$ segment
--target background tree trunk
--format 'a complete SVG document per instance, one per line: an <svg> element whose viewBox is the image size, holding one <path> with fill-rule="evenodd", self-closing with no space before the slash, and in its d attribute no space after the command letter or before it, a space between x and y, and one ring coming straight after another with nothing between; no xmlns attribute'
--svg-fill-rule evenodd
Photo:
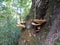
<svg viewBox="0 0 60 45"><path fill-rule="evenodd" d="M36 14L37 15L36 18L38 18L38 19L46 19L47 20L47 23L41 27L41 31L39 33L35 34L35 36L34 37L32 32L33 32L33 29L30 29L30 31L26 30L24 32L23 31L21 37L24 36L23 40L20 38L19 45L26 45L20 42L23 42L25 39L28 40L29 39L30 41L29 42L27 41L26 42L28 42L28 44L27 45L54 45L55 41L60 37L60 0L36 0L36 1L35 0L32 0L32 7L31 7L31 10L30 13L29 13L30 17L34 16L34 14L33 13L36 12ZM29 37L29 32L32 34L32 37ZM34 4L36 4L36 11L34 11L35 5ZM26 35L28 35L26 36ZM26 38L25 37L26 37ZM28 38L27 37L28 37ZM26 39L27 38L27 39Z"/></svg>

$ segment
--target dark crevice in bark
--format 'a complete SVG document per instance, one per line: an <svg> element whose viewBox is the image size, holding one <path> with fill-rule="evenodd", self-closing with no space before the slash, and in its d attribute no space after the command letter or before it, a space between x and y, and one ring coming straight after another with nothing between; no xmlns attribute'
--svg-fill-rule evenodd
<svg viewBox="0 0 60 45"><path fill-rule="evenodd" d="M41 3L39 7L36 7L37 11L36 10L37 16L37 18L40 19L42 18L43 19L45 15L48 8L49 1L47 0L43 0L45 1L41 1ZM37 4L37 6L38 6L38 5Z"/></svg>

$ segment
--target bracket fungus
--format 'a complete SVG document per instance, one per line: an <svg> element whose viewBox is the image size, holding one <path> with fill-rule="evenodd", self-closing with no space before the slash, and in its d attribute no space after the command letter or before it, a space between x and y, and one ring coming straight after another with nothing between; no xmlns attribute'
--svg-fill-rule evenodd
<svg viewBox="0 0 60 45"><path fill-rule="evenodd" d="M36 19L34 19L31 24L33 26L38 29L35 31L37 32L41 31L40 30L41 25L46 22L48 22L46 20ZM26 24L25 26L26 22L22 22L24 23L19 23L18 25L23 28L26 28Z"/></svg>

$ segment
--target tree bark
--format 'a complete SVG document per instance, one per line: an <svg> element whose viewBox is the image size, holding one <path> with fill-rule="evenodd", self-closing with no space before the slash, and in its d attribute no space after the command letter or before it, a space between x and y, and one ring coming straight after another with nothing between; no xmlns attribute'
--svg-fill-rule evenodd
<svg viewBox="0 0 60 45"><path fill-rule="evenodd" d="M47 23L45 25L43 24L43 26L41 27L41 31L38 33L35 34L35 36L29 37L29 35L27 36L28 37L30 38L30 41L29 42L27 41L28 43L27 45L54 45L55 41L59 38L60 38L60 0L37 0L35 1L35 0L32 0L32 7L31 7L31 10L30 13L29 13L30 17L34 18L32 16L34 16L34 12L36 12L36 18L38 18L38 19L46 19L47 20ZM22 32L23 35L22 36L25 36L26 35L29 34L29 31L26 30L25 32ZM33 35L33 28L32 29L30 29L30 32ZM36 4L36 11L33 10L35 9L35 5L34 4ZM19 45L24 45L24 44L19 44ZM18 41L21 42L22 40ZM25 38L26 40L29 40ZM24 34L26 34L24 35ZM28 32L28 33L27 33ZM24 33L24 34L23 33ZM23 39L24 40L24 39ZM32 42L33 41L33 42Z"/></svg>

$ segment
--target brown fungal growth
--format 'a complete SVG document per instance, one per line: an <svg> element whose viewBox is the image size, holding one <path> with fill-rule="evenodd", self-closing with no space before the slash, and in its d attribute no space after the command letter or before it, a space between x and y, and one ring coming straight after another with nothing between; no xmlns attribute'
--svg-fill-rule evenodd
<svg viewBox="0 0 60 45"><path fill-rule="evenodd" d="M31 24L31 25L35 27L37 29L34 31L39 32L40 32L40 28L43 23L48 22L46 20L36 19L34 19ZM26 22L20 22L18 25L23 28L26 28L26 24L25 26Z"/></svg>
<svg viewBox="0 0 60 45"><path fill-rule="evenodd" d="M46 20L38 19L34 19L33 21L41 25L43 23L48 22Z"/></svg>
<svg viewBox="0 0 60 45"><path fill-rule="evenodd" d="M41 24L37 24L33 22L32 23L33 26L37 26Z"/></svg>
<svg viewBox="0 0 60 45"><path fill-rule="evenodd" d="M17 25L23 28L27 27L25 26L25 22L21 22Z"/></svg>
<svg viewBox="0 0 60 45"><path fill-rule="evenodd" d="M40 28L43 23L48 22L45 20L34 19L32 25L36 28L35 32L37 33L40 32Z"/></svg>

